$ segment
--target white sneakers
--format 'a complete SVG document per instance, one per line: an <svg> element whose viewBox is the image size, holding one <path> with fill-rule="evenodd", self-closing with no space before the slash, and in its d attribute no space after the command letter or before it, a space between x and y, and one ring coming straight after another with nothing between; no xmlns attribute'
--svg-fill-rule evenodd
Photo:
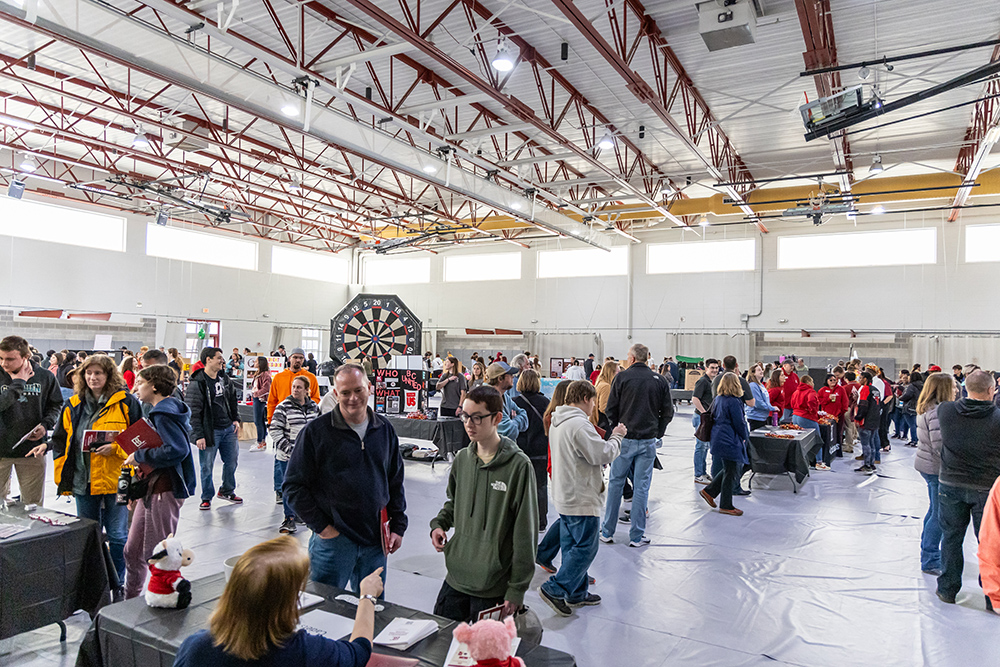
<svg viewBox="0 0 1000 667"><path fill-rule="evenodd" d="M713 479L708 473L702 475L694 477L694 481L699 484L707 485L712 483Z"/></svg>
<svg viewBox="0 0 1000 667"><path fill-rule="evenodd" d="M266 443L256 443L250 447L248 451L255 452L262 451L266 451L267 447Z"/></svg>

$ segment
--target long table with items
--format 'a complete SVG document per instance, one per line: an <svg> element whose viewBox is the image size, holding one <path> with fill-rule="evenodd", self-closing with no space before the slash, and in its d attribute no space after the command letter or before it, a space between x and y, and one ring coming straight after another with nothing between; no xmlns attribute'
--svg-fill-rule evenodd
<svg viewBox="0 0 1000 667"><path fill-rule="evenodd" d="M792 482L795 494L809 476L810 470L808 459L809 453L819 441L819 435L814 429L791 430L770 426L765 426L750 432L750 448L749 457L753 474L782 475L787 474ZM750 484L754 479L752 474Z"/></svg>
<svg viewBox="0 0 1000 667"><path fill-rule="evenodd" d="M103 608L87 633L77 659L76 667L170 667L184 639L208 626L208 621L225 587L224 575L218 574L192 581L192 604L185 610L149 608L141 597ZM439 625L438 631L403 651L375 645L374 652L383 655L416 659L421 667L441 667L445 662L456 622L388 602L382 602L384 609L376 613L374 630L376 637L394 618L432 619ZM523 641L516 652L529 667L575 667L576 663L572 655L541 646L527 646ZM325 601L316 608L348 618L354 618L355 606L335 598L346 591L309 581L307 591L323 597Z"/></svg>

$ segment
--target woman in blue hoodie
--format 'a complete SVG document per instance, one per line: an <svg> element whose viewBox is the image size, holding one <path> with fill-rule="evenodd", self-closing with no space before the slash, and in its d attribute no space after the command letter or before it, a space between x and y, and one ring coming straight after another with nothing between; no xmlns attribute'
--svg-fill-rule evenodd
<svg viewBox="0 0 1000 667"><path fill-rule="evenodd" d="M710 449L712 456L720 459L723 463L723 474L717 475L709 485L701 490L700 494L710 507L716 507L715 498L721 494L720 512L728 515L739 516L744 513L732 505L733 480L737 479L748 460L746 452L746 443L749 435L744 414L743 389L738 376L732 372L726 372L719 383L717 395L713 401L711 409L714 420L710 438Z"/></svg>
<svg viewBox="0 0 1000 667"><path fill-rule="evenodd" d="M147 478L148 488L146 495L135 502L134 513L125 548L126 570L125 595L127 600L139 596L142 592L147 573L147 560L159 542L176 532L180 509L185 499L194 493L196 486L195 470L188 437L190 426L190 408L184 403L172 397L176 384L176 374L168 366L156 365L142 369L137 377L136 388L140 401L153 405L148 417L163 443L160 447L133 452L125 461L126 465L146 464L155 468Z"/></svg>

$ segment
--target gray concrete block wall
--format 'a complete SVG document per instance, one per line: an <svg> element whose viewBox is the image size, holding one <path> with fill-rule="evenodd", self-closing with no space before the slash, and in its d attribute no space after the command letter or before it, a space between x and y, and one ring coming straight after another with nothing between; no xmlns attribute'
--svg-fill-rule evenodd
<svg viewBox="0 0 1000 667"><path fill-rule="evenodd" d="M102 334L111 334L113 348L119 348L123 345L136 351L143 345L154 346L156 331L156 318L142 318L140 327L119 325L114 323L86 323L74 320L54 320L50 323L39 321L15 321L16 310L0 310L0 337L10 335L22 336L38 349L44 352L48 349L92 349L95 335Z"/></svg>

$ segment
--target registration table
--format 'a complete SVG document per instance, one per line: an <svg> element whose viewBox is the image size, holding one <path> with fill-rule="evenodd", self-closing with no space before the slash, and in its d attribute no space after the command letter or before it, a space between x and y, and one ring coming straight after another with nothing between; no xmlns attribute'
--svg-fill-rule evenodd
<svg viewBox="0 0 1000 667"><path fill-rule="evenodd" d="M810 472L808 457L809 453L819 442L819 435L814 429L796 430L788 430L770 426L766 426L750 432L750 463L753 474L782 475L787 474L792 481L795 494L808 477ZM792 438L780 438L768 437L768 432L795 436Z"/></svg>
<svg viewBox="0 0 1000 667"><path fill-rule="evenodd" d="M0 639L61 622L81 608L94 615L100 607L110 602L109 572L100 530L96 522L80 518L66 525L51 525L28 518L28 513L18 506L0 512L0 525L17 524L29 526L28 530L0 540ZM75 518L42 509L46 516L70 520Z"/></svg>
<svg viewBox="0 0 1000 667"><path fill-rule="evenodd" d="M410 419L391 416L386 416L393 426L398 437L418 439L431 441L437 446L440 458L445 458L449 454L455 454L470 443L462 422L457 419L442 421Z"/></svg>
<svg viewBox="0 0 1000 667"><path fill-rule="evenodd" d="M185 638L207 627L210 615L216 606L225 586L224 575L218 574L192 582L193 601L187 610L152 609L146 605L142 597L109 606L102 609L86 636L77 659L77 667L169 667ZM375 636L394 618L433 619L438 623L440 630L403 652L381 646L374 646L375 653L417 659L421 667L439 667L444 664L456 622L386 602L381 602L385 609L375 614ZM575 660L571 655L541 646L530 647L522 643L517 653L529 667L575 667ZM350 618L354 617L356 608L352 604L334 599L344 591L310 581L306 590L326 598L325 602L316 608Z"/></svg>

